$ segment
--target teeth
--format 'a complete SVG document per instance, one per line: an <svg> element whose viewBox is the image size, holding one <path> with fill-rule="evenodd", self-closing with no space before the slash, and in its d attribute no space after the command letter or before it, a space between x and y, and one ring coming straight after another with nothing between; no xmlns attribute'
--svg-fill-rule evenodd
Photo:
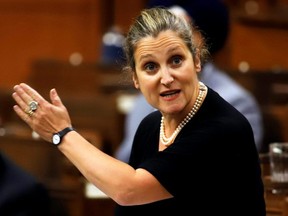
<svg viewBox="0 0 288 216"><path fill-rule="evenodd" d="M176 93L172 93L172 94L163 95L166 97L170 97L174 95Z"/></svg>
<svg viewBox="0 0 288 216"><path fill-rule="evenodd" d="M163 93L162 95L166 97L169 96L177 94L179 92L170 92L168 93Z"/></svg>
<svg viewBox="0 0 288 216"><path fill-rule="evenodd" d="M164 95L166 96L169 95L167 96L171 95L176 94L176 92L171 92L173 93L168 93Z"/></svg>

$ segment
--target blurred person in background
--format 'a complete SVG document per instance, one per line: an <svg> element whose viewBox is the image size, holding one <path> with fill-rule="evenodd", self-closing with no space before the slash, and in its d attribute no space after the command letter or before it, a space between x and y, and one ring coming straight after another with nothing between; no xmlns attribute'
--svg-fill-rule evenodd
<svg viewBox="0 0 288 216"><path fill-rule="evenodd" d="M118 26L114 25L109 28L107 32L105 32L102 38L100 62L103 64L107 65L116 66L122 66L125 62L124 58L125 59L123 51L123 44L125 37L123 30Z"/></svg>
<svg viewBox="0 0 288 216"><path fill-rule="evenodd" d="M203 39L208 47L211 56L210 60L205 63L199 76L199 79L208 86L217 92L227 101L245 116L248 120L252 127L255 141L258 152L261 152L263 146L262 142L263 138L263 123L261 110L254 96L234 80L224 71L219 68L213 61L213 57L224 49L229 35L230 21L228 8L226 6L221 0L192 0L188 1L174 0L150 0L147 6L148 8L156 6L160 6L169 7L172 12L179 16L183 17L190 22L192 22L193 26L199 31L197 39L200 44ZM126 116L124 128L124 137L115 153L115 157L125 162L129 162L130 153L134 135L137 128L142 119L154 109L152 106L147 103L143 95L139 93L134 102L134 106L130 112Z"/></svg>
<svg viewBox="0 0 288 216"><path fill-rule="evenodd" d="M52 212L51 205L51 200L48 192L45 186L41 183L33 176L13 162L10 158L2 152L0 152L0 215L3 216L51 216Z"/></svg>

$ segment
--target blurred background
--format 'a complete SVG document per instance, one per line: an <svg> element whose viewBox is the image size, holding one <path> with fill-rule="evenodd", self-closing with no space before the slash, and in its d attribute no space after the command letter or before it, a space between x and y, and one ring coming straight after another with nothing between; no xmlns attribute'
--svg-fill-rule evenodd
<svg viewBox="0 0 288 216"><path fill-rule="evenodd" d="M55 86L71 114L73 124L87 139L107 153L113 155L123 137L123 125L125 116L131 107L135 92L130 80L122 75L121 43L133 19L147 4L147 0L5 0L0 0L0 149L24 169L31 173L47 186L55 203L55 216L62 209L68 215L111 215L114 203L98 191L92 192L81 175L56 149L40 140L26 125L15 116L12 107L14 103L11 96L13 86L21 82L28 82L48 99L48 91ZM288 141L288 0L222 0L228 5L231 17L231 30L225 49L215 57L214 61L247 89L253 93L261 106L265 123L265 146L274 141ZM260 152L264 157L267 153L267 148Z"/></svg>

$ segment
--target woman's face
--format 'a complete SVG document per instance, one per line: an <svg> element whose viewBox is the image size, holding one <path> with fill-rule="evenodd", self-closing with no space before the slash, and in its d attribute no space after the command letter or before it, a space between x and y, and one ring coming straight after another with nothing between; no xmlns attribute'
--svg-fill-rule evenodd
<svg viewBox="0 0 288 216"><path fill-rule="evenodd" d="M199 57L196 57L194 61L191 53L183 41L175 32L169 30L161 32L156 38L148 36L142 39L138 42L134 54L136 66L136 70L133 77L135 87L140 89L148 102L154 107L160 110L163 115L171 115L181 113L187 114L190 110L196 98L198 86L197 72L200 72L201 68Z"/></svg>

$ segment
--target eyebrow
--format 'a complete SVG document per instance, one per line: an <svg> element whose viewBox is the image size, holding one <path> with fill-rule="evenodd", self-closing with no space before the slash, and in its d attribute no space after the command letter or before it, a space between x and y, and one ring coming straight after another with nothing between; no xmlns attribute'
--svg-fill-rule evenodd
<svg viewBox="0 0 288 216"><path fill-rule="evenodd" d="M182 51L182 48L179 46L175 46L174 44L174 46L169 48L167 52L168 54L171 53L175 52L176 51Z"/></svg>
<svg viewBox="0 0 288 216"><path fill-rule="evenodd" d="M144 54L146 55L141 55L141 58L140 56L139 61L141 61L146 58L148 58L154 55L150 54Z"/></svg>
<svg viewBox="0 0 288 216"><path fill-rule="evenodd" d="M182 50L180 46L175 46L173 47L169 49L168 49L167 53L172 53L179 50L180 52ZM141 61L146 58L150 57L154 57L153 56L152 54L144 54L146 55L142 55L139 59Z"/></svg>

